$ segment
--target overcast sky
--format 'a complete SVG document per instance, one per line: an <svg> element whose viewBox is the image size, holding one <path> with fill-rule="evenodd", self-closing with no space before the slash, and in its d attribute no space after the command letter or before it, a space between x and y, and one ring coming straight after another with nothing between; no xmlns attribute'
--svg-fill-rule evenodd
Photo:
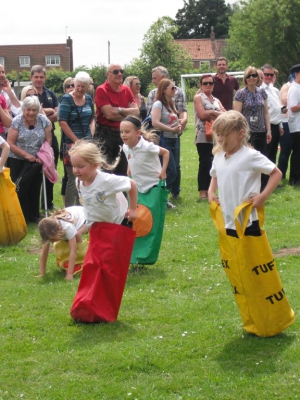
<svg viewBox="0 0 300 400"><path fill-rule="evenodd" d="M150 26L160 17L167 15L174 18L178 10L184 6L183 0L55 0L51 0L47 2L25 1L10 4L9 0L3 0L1 4L1 30L0 45L19 44L41 44L64 43L69 35L73 40L74 67L82 65L92 66L102 63L108 65L108 41L110 41L110 60L121 64L130 63L132 59L139 56L139 50L142 46L143 38Z"/></svg>

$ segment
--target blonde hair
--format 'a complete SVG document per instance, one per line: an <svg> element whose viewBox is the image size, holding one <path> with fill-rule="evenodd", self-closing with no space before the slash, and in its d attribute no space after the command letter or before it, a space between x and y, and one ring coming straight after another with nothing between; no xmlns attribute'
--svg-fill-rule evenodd
<svg viewBox="0 0 300 400"><path fill-rule="evenodd" d="M135 79L139 79L138 78L137 76L130 76L126 77L126 78L123 83L123 85L127 86L131 88L133 80Z"/></svg>
<svg viewBox="0 0 300 400"><path fill-rule="evenodd" d="M249 143L250 136L248 123L245 117L239 112L234 110L230 110L223 113L217 117L212 126L212 129L214 137L214 146L212 151L213 155L223 150L222 145L217 142L217 135L221 134L226 136L233 132L238 134L242 130L245 132L241 140L241 145L248 147L251 147Z"/></svg>
<svg viewBox="0 0 300 400"><path fill-rule="evenodd" d="M75 223L72 216L69 212L64 209L57 210L48 217L44 218L39 222L38 227L40 235L42 239L42 243L45 243L55 237L61 240L65 239L65 232L60 229L59 230L60 226L58 221L59 219L63 220L67 222Z"/></svg>
<svg viewBox="0 0 300 400"><path fill-rule="evenodd" d="M66 89L66 85L74 84L74 78L72 77L68 77L64 80L63 85L63 90L65 93Z"/></svg>
<svg viewBox="0 0 300 400"><path fill-rule="evenodd" d="M69 155L71 156L77 155L81 157L90 164L98 164L101 169L109 170L113 170L118 164L120 160L120 154L122 149L121 145L119 154L115 160L115 162L111 164L108 163L104 154L105 150L105 146L100 142L96 144L86 140L82 139L75 142L75 143L69 151ZM100 148L99 150L98 145Z"/></svg>
<svg viewBox="0 0 300 400"><path fill-rule="evenodd" d="M31 90L35 91L36 94L38 94L37 90L31 85L27 85L29 86L25 86L22 90L21 95L21 101L23 101L26 97L29 90Z"/></svg>

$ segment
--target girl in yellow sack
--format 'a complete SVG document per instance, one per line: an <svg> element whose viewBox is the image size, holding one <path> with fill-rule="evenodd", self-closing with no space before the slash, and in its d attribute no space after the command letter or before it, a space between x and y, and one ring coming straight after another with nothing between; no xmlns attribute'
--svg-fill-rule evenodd
<svg viewBox="0 0 300 400"><path fill-rule="evenodd" d="M40 257L40 273L37 277L42 277L45 273L50 244L50 242L54 243L55 253L59 252L62 253L65 247L63 241L67 241L69 249L68 264L66 275L66 280L72 280L75 272L74 270L78 255L83 244L81 237L83 234L87 233L88 228L85 224L85 216L83 207L79 206L72 206L62 210L58 210L49 217L47 217L41 220L38 226L43 244ZM87 244L84 249L87 250ZM82 258L81 262L83 263L83 258Z"/></svg>
<svg viewBox="0 0 300 400"><path fill-rule="evenodd" d="M215 144L213 149L214 159L210 173L212 178L208 194L212 215L219 232L219 241L222 259L222 264L232 286L242 319L245 331L261 336L272 336L279 333L294 322L294 312L290 307L281 284L276 267L265 232L260 227L263 223L263 216L259 219L257 209L261 208L268 197L278 185L282 175L277 166L259 152L249 147L249 128L246 120L238 111L228 111L217 118L213 125ZM269 175L269 180L264 190L260 194L261 178L262 173ZM219 209L221 205L222 215ZM219 198L216 194L217 189Z"/></svg>

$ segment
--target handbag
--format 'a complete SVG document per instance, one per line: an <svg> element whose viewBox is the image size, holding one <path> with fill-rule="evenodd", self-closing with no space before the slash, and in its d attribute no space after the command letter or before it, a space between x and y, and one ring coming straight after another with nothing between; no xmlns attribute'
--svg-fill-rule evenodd
<svg viewBox="0 0 300 400"><path fill-rule="evenodd" d="M73 143L63 143L63 164L67 166L72 166L71 161L69 153L69 151L73 145Z"/></svg>
<svg viewBox="0 0 300 400"><path fill-rule="evenodd" d="M215 225L219 232L219 244L221 255L222 265L230 282L236 302L238 306L244 329L248 332L263 337L273 336L280 333L294 322L294 312L290 306L280 280L272 252L265 231L260 229L261 236L248 236L244 235L252 208L252 203L243 203L235 209L234 218L238 237L227 236L221 208L216 202L211 202L210 207L211 216ZM257 208L260 228L264 223L264 208ZM243 215L243 222L241 227L238 219L240 215Z"/></svg>
<svg viewBox="0 0 300 400"><path fill-rule="evenodd" d="M131 264L153 264L157 261L160 249L163 233L166 210L166 205L169 192L160 179L157 187L153 187L146 193L138 193L137 219L133 223L133 228L136 232L136 237L130 261Z"/></svg>
<svg viewBox="0 0 300 400"><path fill-rule="evenodd" d="M9 168L5 168L3 172L4 173L0 173L0 190L1 196L0 219L0 245L11 245L16 244L22 240L27 234L27 226L23 214L16 191L16 185L11 181Z"/></svg>
<svg viewBox="0 0 300 400"><path fill-rule="evenodd" d="M212 127L214 121L212 120L210 121L205 121L205 131L206 141L208 142L212 142L213 138L213 134Z"/></svg>
<svg viewBox="0 0 300 400"><path fill-rule="evenodd" d="M68 241L61 240L57 242L54 242L53 247L56 258L56 262L57 266L63 270L67 271L69 263L68 264L69 258L70 250ZM76 243L76 255L75 266L73 274L74 275L82 271L83 267L84 258L86 254L88 246L88 241L87 240L80 242Z"/></svg>
<svg viewBox="0 0 300 400"><path fill-rule="evenodd" d="M97 222L92 224L89 234L89 246L84 261L83 269L78 289L73 302L70 313L72 318L76 321L92 323L101 322L112 322L116 320L118 315L128 272L130 259L135 237L135 232L130 228L116 224L104 222Z"/></svg>

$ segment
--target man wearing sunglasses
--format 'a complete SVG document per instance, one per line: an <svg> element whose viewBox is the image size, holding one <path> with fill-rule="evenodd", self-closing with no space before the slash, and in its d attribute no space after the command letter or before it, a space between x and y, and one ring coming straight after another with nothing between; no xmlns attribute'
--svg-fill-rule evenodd
<svg viewBox="0 0 300 400"><path fill-rule="evenodd" d="M265 64L261 69L263 72L263 82L261 86L266 92L268 96L268 101L269 111L271 126L271 133L272 139L267 145L267 157L274 163L276 163L276 158L280 136L284 133L283 129L282 120L281 103L279 93L277 89L273 85L273 79L275 74L274 67L269 64Z"/></svg>
<svg viewBox="0 0 300 400"><path fill-rule="evenodd" d="M232 76L227 75L226 73L228 69L227 59L222 56L217 59L217 73L214 77L214 86L212 94L215 98L219 99L221 103L226 110L227 111L233 109L233 104L234 92L239 90L239 84L236 78Z"/></svg>
<svg viewBox="0 0 300 400"><path fill-rule="evenodd" d="M139 110L137 105L134 101L133 95L129 87L122 84L124 72L120 64L110 64L106 70L107 81L96 89L95 101L97 109L97 122L94 137L96 143L100 143L102 149L104 149L108 163L113 163L120 153L120 147L123 143L120 134L120 124L123 119L129 115L133 115L139 118ZM125 154L121 151L119 163L113 172L117 175L127 175L127 160Z"/></svg>
<svg viewBox="0 0 300 400"><path fill-rule="evenodd" d="M169 75L168 70L162 66L158 66L152 69L152 82L155 84L156 88L149 92L148 96L147 107L147 114L149 115L151 111L152 106L155 100L158 85L161 80L165 78L169 79ZM175 106L179 117L179 121L181 125L182 131L185 129L188 121L188 117L185 98L183 91L179 87L175 86L174 98ZM179 150L179 162L177 165L177 176L175 181L170 189L171 191L171 197L176 200L179 199L180 189L181 174L180 163L180 138L178 138ZM168 207L173 207L173 205L168 201Z"/></svg>
<svg viewBox="0 0 300 400"><path fill-rule="evenodd" d="M59 103L56 95L53 91L45 87L46 73L46 68L40 65L36 65L31 68L31 74L30 78L32 85L36 90L38 94L39 101L42 105L44 113L52 123L51 136L52 134L52 141L51 146L53 150L54 154L55 162L55 166L57 166L59 155L59 148L57 138L54 133L55 129L55 125L54 124L57 120L57 115L58 107ZM52 210L55 208L53 202L53 190L54 184L46 178L46 186L47 206L48 210ZM44 201L44 197L42 193L41 202L41 208L44 209L45 208Z"/></svg>

